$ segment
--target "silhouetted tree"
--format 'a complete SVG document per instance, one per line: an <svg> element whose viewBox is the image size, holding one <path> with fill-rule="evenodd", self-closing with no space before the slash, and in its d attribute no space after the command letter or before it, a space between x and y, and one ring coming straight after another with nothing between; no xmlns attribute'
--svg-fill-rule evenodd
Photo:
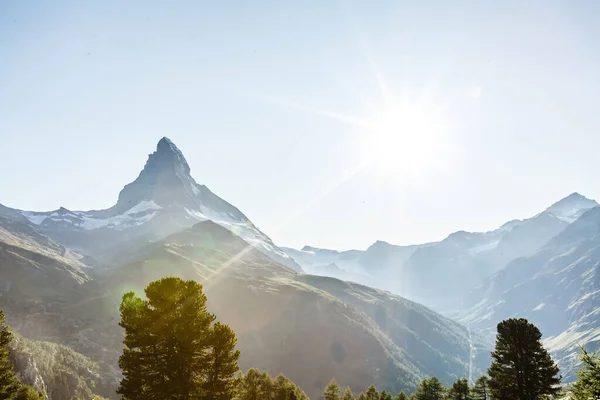
<svg viewBox="0 0 600 400"><path fill-rule="evenodd" d="M468 381L464 378L459 378L461 379L456 380L448 391L447 400L471 400L469 385Z"/></svg>
<svg viewBox="0 0 600 400"><path fill-rule="evenodd" d="M581 346L581 360L583 364L581 368L577 373L578 379L573 385L571 389L571 393L573 400L579 400L600 399L600 358L597 353L590 354Z"/></svg>
<svg viewBox="0 0 600 400"><path fill-rule="evenodd" d="M492 364L488 370L490 391L494 400L526 400L537 399L545 395L554 395L558 393L561 378L557 376L559 371L557 366L546 349L541 344L541 333L536 326L521 318L522 319L508 319L498 324L495 350L492 354Z"/></svg>
<svg viewBox="0 0 600 400"><path fill-rule="evenodd" d="M119 360L119 365L123 372L123 378L117 391L125 400L145 398L170 399L230 399L232 395L234 374L237 370L238 352L234 350L236 342L235 335L229 327L218 323L213 325L216 317L206 310L206 298L198 282L169 277L150 283L145 290L147 300L143 300L131 292L125 294L120 307L121 315L120 325L125 329L124 350Z"/></svg>
<svg viewBox="0 0 600 400"><path fill-rule="evenodd" d="M487 376L483 375L476 380L474 385L471 390L471 395L473 400L491 400L491 394L489 388L489 379Z"/></svg>

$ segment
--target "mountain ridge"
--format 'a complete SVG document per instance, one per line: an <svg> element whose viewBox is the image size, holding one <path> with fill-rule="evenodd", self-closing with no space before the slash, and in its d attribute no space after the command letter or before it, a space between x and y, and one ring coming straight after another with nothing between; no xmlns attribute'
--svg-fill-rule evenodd
<svg viewBox="0 0 600 400"><path fill-rule="evenodd" d="M251 245L278 261L300 272L302 268L279 248L237 208L213 193L206 186L198 184L191 175L191 170L183 154L170 139L163 137L158 143L155 151L149 155L146 163L136 179L121 190L115 205L104 210L72 211L62 207L54 211L39 212L14 209L0 205L0 215L23 222L23 217L32 225L61 244L93 257L99 257L123 243L136 238L143 238L149 241L155 241L205 220L212 220L244 238Z"/></svg>

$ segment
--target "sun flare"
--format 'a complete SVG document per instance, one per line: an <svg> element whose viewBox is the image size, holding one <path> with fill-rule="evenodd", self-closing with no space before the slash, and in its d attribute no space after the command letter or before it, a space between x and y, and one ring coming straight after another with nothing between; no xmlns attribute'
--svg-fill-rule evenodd
<svg viewBox="0 0 600 400"><path fill-rule="evenodd" d="M360 151L364 153L369 163L377 167L386 173L406 175L421 172L435 164L443 139L445 126L437 110L403 104L393 104L375 112L368 122L365 130L361 135L359 141Z"/></svg>

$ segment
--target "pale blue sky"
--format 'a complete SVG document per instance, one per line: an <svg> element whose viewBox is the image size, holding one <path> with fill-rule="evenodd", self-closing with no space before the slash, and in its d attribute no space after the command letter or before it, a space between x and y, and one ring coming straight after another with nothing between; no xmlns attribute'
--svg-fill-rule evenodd
<svg viewBox="0 0 600 400"><path fill-rule="evenodd" d="M136 177L161 136L169 136L185 154L196 180L239 208L280 245L301 246L305 244L342 249L366 247L378 239L400 244L439 240L455 230L490 230L513 218L528 217L575 190L591 198L600 198L600 115L599 4L594 1L403 1L339 1L191 1L187 2L121 1L1 1L0 11L0 204L26 209L99 209L113 205L121 188ZM355 145L362 129L310 110L314 108L362 120L386 103L381 86L394 96L444 107L444 121L450 121L439 147L418 171L387 171L371 164L348 179L341 179L364 159L363 150ZM400 139L393 146L411 147Z"/></svg>

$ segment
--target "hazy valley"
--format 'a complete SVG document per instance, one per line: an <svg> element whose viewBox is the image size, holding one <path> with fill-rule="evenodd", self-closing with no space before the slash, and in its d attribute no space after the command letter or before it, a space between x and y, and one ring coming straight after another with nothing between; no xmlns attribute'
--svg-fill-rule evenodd
<svg viewBox="0 0 600 400"><path fill-rule="evenodd" d="M598 343L600 212L596 202L574 193L528 219L511 221L490 232L455 232L440 242L400 246L378 241L366 250L339 251L309 247L295 249L279 247L238 209L193 180L183 154L170 140L162 138L137 179L122 190L115 205L107 210L31 212L0 206L0 307L6 311L8 323L22 336L14 347L22 380L56 400L63 397L51 392L57 384L51 368L38 368L47 351L68 353L62 379L71 382L62 389L73 395L94 393L112 398L121 375L116 362L122 349L123 331L118 325L120 297L129 289L141 295L146 284L169 275L202 282L209 300L209 309L236 331L242 371L254 366L275 375L281 371L316 399L331 376L358 393L372 383L391 392L413 391L422 378L435 375L448 385L462 376L474 380L488 368L496 324L507 317L524 316L539 326L565 377L573 379L578 343L594 350ZM27 340L41 340L49 343L34 343Z"/></svg>

